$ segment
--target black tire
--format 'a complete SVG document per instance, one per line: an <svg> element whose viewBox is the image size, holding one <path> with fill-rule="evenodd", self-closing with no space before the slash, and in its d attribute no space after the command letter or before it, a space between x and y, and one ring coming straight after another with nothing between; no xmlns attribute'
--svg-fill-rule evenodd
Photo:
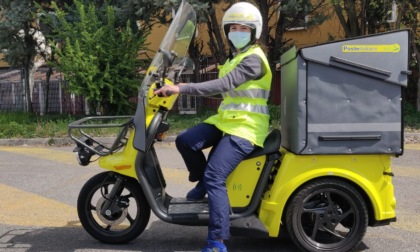
<svg viewBox="0 0 420 252"><path fill-rule="evenodd" d="M80 221L85 230L94 238L104 243L113 244L120 244L129 242L139 236L144 230L149 222L150 214L150 207L137 181L131 178L125 177L117 196L112 201L111 205L108 209L112 209L112 214L109 216L102 215L100 209L107 200L101 195L107 195L115 184L117 179L115 174L110 172L105 172L96 175L86 182L79 195L77 204L77 208Z"/></svg>
<svg viewBox="0 0 420 252"><path fill-rule="evenodd" d="M295 244L303 251L350 251L359 245L366 232L368 224L368 213L365 201L355 187L344 181L332 178L324 178L307 183L296 191L291 198L286 209L286 225L289 235Z"/></svg>

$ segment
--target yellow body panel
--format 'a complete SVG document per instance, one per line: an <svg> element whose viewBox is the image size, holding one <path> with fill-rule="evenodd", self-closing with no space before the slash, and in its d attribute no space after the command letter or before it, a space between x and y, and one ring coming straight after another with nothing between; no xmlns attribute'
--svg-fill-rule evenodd
<svg viewBox="0 0 420 252"><path fill-rule="evenodd" d="M390 175L384 175L384 172L391 172L390 163L391 155L296 155L287 151L282 148L282 162L280 168L273 184L269 190L265 194L262 200L259 217L269 231L269 234L272 238L278 236L282 215L284 211L288 200L295 190L308 181L322 177L338 177L352 182L357 187L361 188L370 200L366 205L371 205L374 212L374 218L377 220L383 220L395 217L395 211L396 201L394 195L394 190Z"/></svg>
<svg viewBox="0 0 420 252"><path fill-rule="evenodd" d="M134 129L132 129L129 136L128 141L126 145L122 151L111 154L100 158L99 161L99 166L105 169L119 173L130 177L137 178L135 167L135 161L137 154L137 150L133 148Z"/></svg>
<svg viewBox="0 0 420 252"><path fill-rule="evenodd" d="M123 150L100 158L99 161L99 166L105 169L129 176L137 179L137 175L135 169L135 162L137 154L137 150L133 147L134 129L131 129L127 144L126 145ZM146 127L148 127L152 120L158 109L162 108L170 109L176 101L178 95L172 95L168 97L159 97L153 94L153 91L155 87L155 84L153 84L148 93L148 103L145 109L146 119ZM174 85L172 82L166 79L166 85Z"/></svg>
<svg viewBox="0 0 420 252"><path fill-rule="evenodd" d="M155 83L149 88L148 93L148 102L145 113L146 115L146 127L148 127L151 121L158 110L160 108L162 108L171 109L177 100L178 94L174 94L170 96L166 97L160 97L156 95L153 94L153 90L157 89L156 88L156 84ZM174 85L170 80L166 79L165 80L165 85Z"/></svg>
<svg viewBox="0 0 420 252"><path fill-rule="evenodd" d="M231 207L245 207L249 205L251 199L253 194L265 162L266 158L265 156L261 156L243 161L229 176L226 182L226 185L230 202Z"/></svg>

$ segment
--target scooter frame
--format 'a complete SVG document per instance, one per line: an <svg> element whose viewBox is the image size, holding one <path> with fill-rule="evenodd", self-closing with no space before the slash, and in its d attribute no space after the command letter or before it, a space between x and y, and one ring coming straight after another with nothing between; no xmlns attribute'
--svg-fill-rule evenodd
<svg viewBox="0 0 420 252"><path fill-rule="evenodd" d="M386 225L396 220L395 213L396 202L392 182L391 158L394 154L367 154L299 155L281 147L281 135L279 129L273 129L267 138L263 148L258 148L247 157L232 173L225 182L231 206L231 234L257 237L278 237L281 227L285 226L293 241L303 250L348 250L354 248L361 241L368 226ZM199 201L189 201L184 198L173 197L166 190L166 181L154 145L155 141L162 141L169 128L167 121L168 114L176 101L177 95L163 97L154 95L153 90L164 85L175 85L167 76L166 71L172 62L171 58L172 54L166 51L160 51L163 56L164 68L163 73L157 74L156 80L148 89L140 91L138 105L135 116L107 117L101 116L85 118L69 124L69 135L77 143L76 151L80 165L88 165L93 155L99 155L99 166L107 170L116 178L114 188L100 199L98 215L117 214L125 209L130 203L123 200L114 200L120 190L119 186L126 181L145 197L150 208L157 217L165 222L184 225L207 225L209 218L207 200ZM90 128L112 128L121 128L112 145L102 143L84 131ZM323 232L341 239L341 234L334 229L340 224L347 229L351 242L343 241L336 242L338 246L316 242L316 232ZM136 238L108 241L105 235L98 239L104 242L122 243ZM345 220L347 215L352 215L354 220ZM148 99L146 104L140 99ZM120 122L107 122L116 120Z"/></svg>

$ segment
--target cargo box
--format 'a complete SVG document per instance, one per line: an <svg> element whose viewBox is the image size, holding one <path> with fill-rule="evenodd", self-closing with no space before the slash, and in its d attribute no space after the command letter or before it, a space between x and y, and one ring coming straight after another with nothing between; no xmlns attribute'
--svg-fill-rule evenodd
<svg viewBox="0 0 420 252"><path fill-rule="evenodd" d="M402 90L408 84L409 30L398 31L378 34L338 41L299 49L292 48L281 56L281 120L282 146L292 152L298 154L402 154L403 146Z"/></svg>

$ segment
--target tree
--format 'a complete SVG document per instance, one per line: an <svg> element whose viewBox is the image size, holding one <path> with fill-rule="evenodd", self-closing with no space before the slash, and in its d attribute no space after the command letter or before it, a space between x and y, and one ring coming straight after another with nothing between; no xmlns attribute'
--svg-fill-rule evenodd
<svg viewBox="0 0 420 252"><path fill-rule="evenodd" d="M392 29L389 21L393 6L396 1L390 0L385 1L373 0L352 0L348 1L340 0L331 0L335 12L345 33L346 38L378 33L378 32Z"/></svg>
<svg viewBox="0 0 420 252"><path fill-rule="evenodd" d="M310 29L324 22L330 15L325 11L328 1L324 0L295 0L291 1L271 0L263 0L261 1L255 1L261 12L263 19L263 28L261 42L267 46L267 51L268 59L272 66L273 67L280 59L281 54L287 50L291 46L290 41L285 39L284 34L289 30L296 27L303 27L306 29Z"/></svg>
<svg viewBox="0 0 420 252"><path fill-rule="evenodd" d="M355 0L347 1L331 0L335 11L345 32L346 37L352 37L404 28L410 28L411 36L411 50L414 56L411 62L411 68L414 69L413 75L409 76L408 93L415 92L415 104L418 111L420 111L420 78L418 73L420 72L420 58L419 25L418 27L419 20L417 14L420 9L420 2L415 0L390 0L386 1L372 0L364 0L366 1ZM389 18L393 16L394 14L394 18Z"/></svg>
<svg viewBox="0 0 420 252"><path fill-rule="evenodd" d="M30 82L30 72L34 65L35 58L42 49L38 42L40 34L39 33L37 23L36 9L32 1L28 0L17 1L9 0L2 0L0 3L0 11L1 15L0 26L0 49L4 52L5 60L12 66L21 68L23 71L25 102L25 111L32 112L32 104Z"/></svg>
<svg viewBox="0 0 420 252"><path fill-rule="evenodd" d="M118 0L98 0L93 2L89 0L80 0L85 5L94 4L97 9L103 12L106 6L112 6L115 12L115 25L119 27L125 27L128 20L130 23L130 27L135 34L149 34L155 24L161 23L163 24L168 22L168 14L172 10L169 8L174 6L171 1L167 2L163 0L128 0L124 1Z"/></svg>
<svg viewBox="0 0 420 252"><path fill-rule="evenodd" d="M232 1L209 0L207 1L197 1L194 6L197 11L198 15L198 22L206 24L209 38L207 42L207 46L209 47L213 57L214 57L219 64L224 64L228 56L228 47L225 46L224 42L224 38L223 31L221 28L221 23L216 15L217 5L220 7L222 3L232 4L234 2Z"/></svg>
<svg viewBox="0 0 420 252"><path fill-rule="evenodd" d="M37 0L33 1L29 0L16 1L10 0L2 0L0 3L0 49L4 53L5 59L11 66L21 68L23 75L23 94L25 98L25 106L24 110L28 112L32 112L32 90L34 81L33 76L36 69L45 62L50 49L42 31L39 21L38 10L40 5L47 6L49 1L45 0ZM61 5L72 0L60 0Z"/></svg>
<svg viewBox="0 0 420 252"><path fill-rule="evenodd" d="M261 43L267 47L267 53L269 61L273 67L279 60L281 55L287 48L286 44L290 42L284 39L284 33L288 30L299 25L303 24L306 29L310 29L316 25L320 24L328 18L324 11L324 7L329 3L325 0L312 1L308 0L280 1L282 0L260 0L253 3L258 7L262 15L263 21L263 27L262 34L260 39ZM210 49L213 56L219 64L223 64L226 60L228 55L227 46L225 46L223 32L221 29L221 21L216 15L216 10L226 3L226 9L236 1L230 0L226 1L212 0L203 1L203 0L189 1L194 7L197 12L199 18L199 22L206 24L209 37L209 41L205 41Z"/></svg>
<svg viewBox="0 0 420 252"><path fill-rule="evenodd" d="M77 94L84 95L88 101L91 113L101 112L103 114L127 114L133 112L134 106L128 102L129 97L136 95L140 80L138 73L138 51L144 49L145 35L133 33L129 20L123 27L118 26L115 16L115 9L106 3L99 9L93 4L86 5L78 1L74 1L73 22L67 20L72 10L69 6L67 12L60 10L53 2L53 5L58 22L53 31L54 38L60 42L54 48L57 58L56 65L63 73L70 86L71 91Z"/></svg>
<svg viewBox="0 0 420 252"><path fill-rule="evenodd" d="M303 23L306 29L310 29L316 25L322 23L328 17L324 12L324 8L329 2L325 0L312 1L308 0L280 1L282 0L260 0L253 3L258 7L262 15L263 21L263 28L260 40L262 44L267 46L267 54L272 67L279 61L281 54L288 48L284 46L291 41L286 41L283 36L286 31ZM203 41L208 45L213 56L219 64L223 64L226 60L228 55L228 48L225 46L223 32L221 29L221 21L216 15L216 10L225 4L227 8L236 1L230 0L226 1L212 0L196 0L190 2L198 13L198 22L206 24L209 37L209 41Z"/></svg>
<svg viewBox="0 0 420 252"><path fill-rule="evenodd" d="M396 29L400 29L401 27L410 28L411 36L411 51L413 56L410 62L410 65L413 73L410 77L410 80L408 90L414 90L415 96L415 106L418 112L420 109L420 26L419 22L420 22L418 14L420 10L420 2L417 0L403 0L398 3L399 4L399 8L398 16L396 22Z"/></svg>
<svg viewBox="0 0 420 252"><path fill-rule="evenodd" d="M44 113L49 113L49 103L50 79L54 71L53 65L49 64L44 64L50 61L54 61L54 53L51 49L48 40L43 40L45 41L45 45L48 49L48 53L44 53L40 54L40 59L35 64L35 66L32 70L33 74L37 69L37 65L43 65L48 67L48 70L46 72L46 80L44 88L43 86L44 92L44 103L39 104L45 106L40 108L41 116ZM45 22L45 13L49 13L53 11L51 5L51 1L47 0L37 0L34 1L37 8L37 14L39 17L39 28L43 35L48 36L52 33L52 27ZM56 3L59 8L64 8L65 6L73 4L73 0L57 0Z"/></svg>

